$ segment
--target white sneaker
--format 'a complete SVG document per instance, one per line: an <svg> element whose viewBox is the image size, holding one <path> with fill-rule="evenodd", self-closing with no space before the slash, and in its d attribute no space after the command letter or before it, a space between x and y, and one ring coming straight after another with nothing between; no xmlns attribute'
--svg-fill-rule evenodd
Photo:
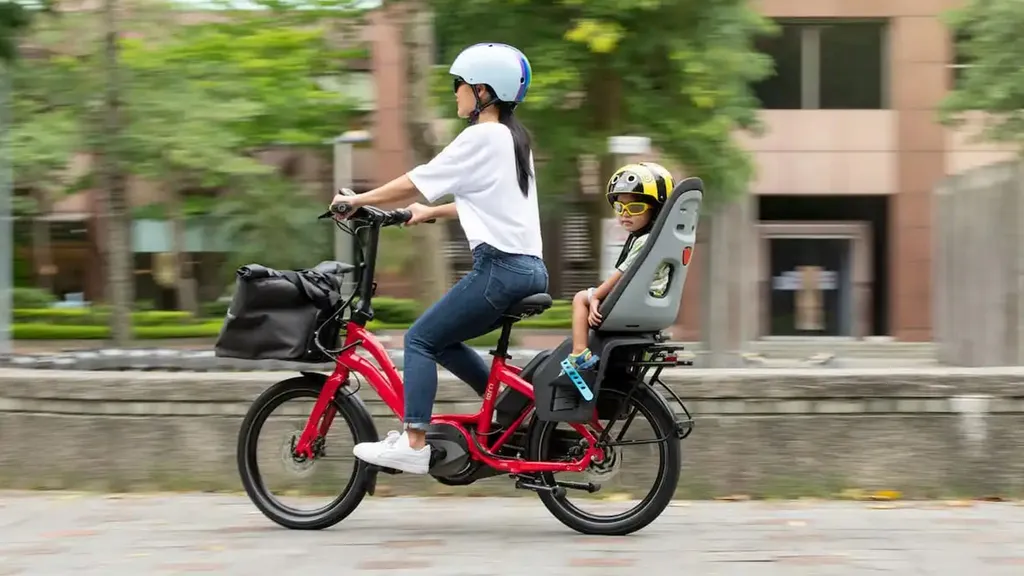
<svg viewBox="0 0 1024 576"><path fill-rule="evenodd" d="M412 474L424 474L428 472L430 462L431 448L427 446L418 450L412 448L409 443L408 435L404 432L400 434L396 431L389 431L385 439L378 442L366 442L355 445L352 452L358 459L373 465L400 470Z"/></svg>

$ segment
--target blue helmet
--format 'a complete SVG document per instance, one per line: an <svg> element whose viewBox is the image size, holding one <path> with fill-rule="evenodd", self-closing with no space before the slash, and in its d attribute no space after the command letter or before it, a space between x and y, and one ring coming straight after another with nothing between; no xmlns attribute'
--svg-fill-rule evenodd
<svg viewBox="0 0 1024 576"><path fill-rule="evenodd" d="M484 84L490 86L499 101L517 103L524 101L531 82L532 72L529 61L523 53L510 45L498 43L479 43L466 48L456 57L449 70L450 74L460 78L470 84Z"/></svg>

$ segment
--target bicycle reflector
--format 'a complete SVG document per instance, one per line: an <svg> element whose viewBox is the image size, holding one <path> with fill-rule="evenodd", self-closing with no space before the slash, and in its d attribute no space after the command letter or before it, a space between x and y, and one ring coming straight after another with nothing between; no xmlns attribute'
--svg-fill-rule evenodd
<svg viewBox="0 0 1024 576"><path fill-rule="evenodd" d="M691 259L693 250L692 246L686 246L682 253L682 264L687 267Z"/></svg>

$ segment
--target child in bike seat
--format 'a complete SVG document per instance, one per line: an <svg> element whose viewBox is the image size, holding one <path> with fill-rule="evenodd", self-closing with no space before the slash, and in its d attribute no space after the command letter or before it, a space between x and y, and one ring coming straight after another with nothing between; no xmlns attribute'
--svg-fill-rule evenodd
<svg viewBox="0 0 1024 576"><path fill-rule="evenodd" d="M659 164L647 162L641 162L620 167L609 180L606 193L607 199L612 206L620 224L630 234L617 259L615 272L599 286L578 292L573 299L572 328L573 349L568 358L570 365L578 371L591 369L597 365L599 358L588 349L589 329L598 327L602 319L599 311L600 303L614 288L623 275L637 260L649 237L650 230L673 187L673 180L670 172ZM667 265L661 265L655 274L650 290L651 296L662 297L668 287L669 269Z"/></svg>

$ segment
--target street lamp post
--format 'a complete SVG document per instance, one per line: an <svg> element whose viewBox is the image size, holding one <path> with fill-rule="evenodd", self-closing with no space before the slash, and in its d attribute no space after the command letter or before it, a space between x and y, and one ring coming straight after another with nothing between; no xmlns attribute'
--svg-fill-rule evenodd
<svg viewBox="0 0 1024 576"><path fill-rule="evenodd" d="M12 220L13 184L13 166L11 141L12 111L12 95L10 69L0 62L0 354L9 354L13 351L11 322L12 318L13 270L14 242Z"/></svg>
<svg viewBox="0 0 1024 576"><path fill-rule="evenodd" d="M347 131L331 141L333 145L334 191L353 186L353 152L355 145L370 142L372 136L366 131ZM354 263L353 243L351 236L336 227L334 238L334 257L335 261ZM346 290L351 288L351 276L346 276Z"/></svg>

